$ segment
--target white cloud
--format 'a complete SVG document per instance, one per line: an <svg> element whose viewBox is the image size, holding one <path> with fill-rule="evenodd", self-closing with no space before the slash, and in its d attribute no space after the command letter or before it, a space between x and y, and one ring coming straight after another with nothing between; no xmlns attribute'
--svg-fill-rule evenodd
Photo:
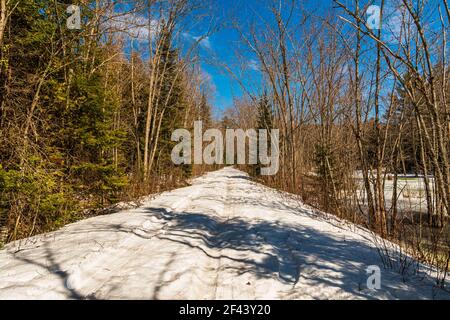
<svg viewBox="0 0 450 320"><path fill-rule="evenodd" d="M149 40L149 38L154 38L158 31L160 27L160 23L157 19L153 19L149 20L143 16L133 13L125 14L114 17L110 17L105 23L107 29L111 32L125 35L128 37L134 38L138 40L145 41Z"/></svg>
<svg viewBox="0 0 450 320"><path fill-rule="evenodd" d="M251 70L256 71L260 71L260 67L258 61L257 61L254 59L250 59L248 62L247 67Z"/></svg>
<svg viewBox="0 0 450 320"><path fill-rule="evenodd" d="M203 37L205 38L199 37L193 37L194 40L198 42L199 42L200 46L209 50L211 50L212 46L211 42L209 38L210 37Z"/></svg>
<svg viewBox="0 0 450 320"><path fill-rule="evenodd" d="M397 43L400 39L401 35L401 28L403 21L402 10L405 10L405 8L401 6L387 6L384 14L386 18L384 20L384 32L383 36L385 41L393 44Z"/></svg>
<svg viewBox="0 0 450 320"><path fill-rule="evenodd" d="M210 38L206 36L195 36L190 34L186 32L185 32L181 35L190 41L197 42L203 48L208 50L212 50L212 44Z"/></svg>

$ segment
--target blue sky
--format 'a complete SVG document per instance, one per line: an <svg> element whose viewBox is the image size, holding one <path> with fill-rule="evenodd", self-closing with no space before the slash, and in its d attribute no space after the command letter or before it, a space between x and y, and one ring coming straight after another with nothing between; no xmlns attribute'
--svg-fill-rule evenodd
<svg viewBox="0 0 450 320"><path fill-rule="evenodd" d="M209 74L217 90L211 102L219 111L232 106L234 97L240 97L244 94L240 84L221 68L216 67L206 62L211 54L225 63L234 71L239 70L238 65L243 62L247 67L247 72L238 75L238 78L252 90L258 90L261 76L259 72L255 70L257 66L253 61L257 59L239 44L239 33L228 25L231 20L236 19L244 32L248 24L253 20L257 23L262 19L273 22L273 17L269 9L271 5L276 5L286 9L281 11L287 16L290 0L214 0L214 6L213 11L222 27L219 31L209 37L210 49L202 53L205 61L202 65L203 69ZM300 18L302 9L318 19L334 11L341 15L346 16L342 9L338 9L332 0L303 0L298 2L299 6L293 16L291 26L295 28L295 24ZM397 8L399 0L385 0L383 23L383 36L385 41L395 40L394 34L401 32L398 28L401 17ZM431 22L430 29L440 29L437 7L438 0L429 0L424 13L424 19ZM372 5L381 6L381 0L360 0L361 7ZM351 8L355 0L340 0L340 2Z"/></svg>
<svg viewBox="0 0 450 320"><path fill-rule="evenodd" d="M201 66L204 76L209 79L214 90L209 98L215 110L215 114L219 115L223 110L233 105L233 99L242 97L245 93L242 88L243 84L247 90L252 91L259 90L261 77L256 57L240 42L240 36L234 25L236 23L242 32L246 32L246 27L253 22L274 19L269 8L273 5L279 5L283 8L287 8L288 0L209 0L203 9L195 11L182 22L183 30L178 39L177 46L188 48L200 37L207 36L198 47ZM133 42L135 49L142 48L142 55L144 59L148 57L148 42L144 39L148 39L147 26L128 30L136 37L136 33L142 32L137 36L141 40ZM326 0L318 6L316 1L310 0L304 0L301 5L305 5L309 11L322 11L331 8L332 0ZM131 5L126 3L116 7L116 12L123 12L131 9ZM120 31L127 22L121 21L115 23ZM144 26L147 22L147 17L142 16ZM127 47L125 51L129 55L131 47Z"/></svg>
<svg viewBox="0 0 450 320"><path fill-rule="evenodd" d="M200 44L198 49L202 71L205 78L208 78L214 90L210 96L210 101L215 110L215 115L219 116L223 110L233 105L233 99L242 97L245 93L242 88L243 84L247 90L254 92L260 90L261 76L256 57L241 43L239 33L232 25L237 24L242 32L247 32L251 23L262 24L262 20L273 21L273 17L270 11L271 6L281 6L286 16L290 0L210 0L204 9L187 17L185 22L187 27L180 36L178 43L186 45L192 44L198 37L207 36ZM304 11L319 19L334 10L345 16L342 10L335 8L332 0L304 0L295 2L299 4L294 13L290 27L294 27ZM380 5L382 0L360 0L360 6L372 4ZM399 0L385 0L386 7L393 6ZM353 0L339 0L351 7ZM212 33L208 33L212 25L215 29ZM430 12L431 16L437 13ZM233 72L233 76L227 69ZM429 0L433 2L438 0Z"/></svg>
<svg viewBox="0 0 450 320"><path fill-rule="evenodd" d="M218 113L222 110L233 105L233 98L237 98L242 97L245 93L242 87L242 82L251 91L260 89L261 75L257 68L257 59L240 41L240 36L238 31L231 25L231 21L236 21L244 33L248 24L252 22L259 23L262 19L269 20L273 20L272 14L269 10L270 6L279 3L286 8L289 1L253 0L213 0L214 7L212 9L219 25L219 30L209 37L210 49L201 51L201 56L203 61L202 68L210 75L216 89L216 91L211 101ZM313 12L318 15L325 15L327 10L333 10L331 0L316 1L310 0L306 0L301 3L308 11ZM210 62L211 58L227 65L233 72L234 76L224 68L215 64ZM246 66L242 72L241 66ZM235 75L239 80L234 79ZM298 12L293 14L297 16Z"/></svg>

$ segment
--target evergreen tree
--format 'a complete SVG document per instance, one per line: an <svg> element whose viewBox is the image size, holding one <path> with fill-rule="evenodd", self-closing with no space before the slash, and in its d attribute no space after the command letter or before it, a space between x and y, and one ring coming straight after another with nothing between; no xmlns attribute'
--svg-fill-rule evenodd
<svg viewBox="0 0 450 320"><path fill-rule="evenodd" d="M206 95L203 92L202 94L199 107L199 113L198 120L201 120L203 123L203 128L206 129L211 127L212 126L212 122L211 107L208 102Z"/></svg>
<svg viewBox="0 0 450 320"><path fill-rule="evenodd" d="M267 93L264 93L260 99L260 100L257 107L257 115L258 113L257 121L258 129L262 129L271 130L273 127L273 118L272 107L268 98Z"/></svg>
<svg viewBox="0 0 450 320"><path fill-rule="evenodd" d="M191 175L192 165L176 166L171 161L171 152L176 143L171 141L172 132L176 129L190 126L197 116L197 110L191 106L201 105L201 118L210 123L210 108L205 97L200 103L192 97L186 88L200 89L200 85L189 77L179 51L173 47L172 32L165 26L159 34L162 44L160 59L150 62L152 70L147 67L139 53L135 53L131 62L125 57L125 44L99 26L103 19L93 19L93 15L103 15L102 10L90 10L91 5L102 7L102 3L87 1L11 0L7 2L7 22L0 49L0 244L54 229L83 217L83 212L104 208L120 200L130 200L169 186ZM160 133L151 136L158 141L151 141L156 150L152 175L144 186L138 178L142 171L146 111L149 99L151 70L160 75L155 83L152 120L158 127L149 128ZM68 4L79 4L84 25L81 30L69 30L66 26ZM141 183L129 188L130 183ZM155 179L161 184L156 186ZM186 102L195 100L195 104Z"/></svg>
<svg viewBox="0 0 450 320"><path fill-rule="evenodd" d="M164 27L159 37L162 37L161 60L158 73L161 80L158 89L159 95L157 101L161 119L160 133L158 143L157 172L162 175L167 174L173 174L175 167L171 160L171 152L177 142L171 141L171 136L173 131L184 127L184 117L187 107L185 96L186 93L183 81L183 65L179 58L179 54L178 50L172 47L172 32ZM182 175L187 178L192 172L191 165L183 165L181 168Z"/></svg>
<svg viewBox="0 0 450 320"><path fill-rule="evenodd" d="M267 135L268 139L268 146L267 146L269 153L271 147L270 130L273 129L273 118L272 107L266 92L260 97L257 107L257 130L264 129L268 131ZM258 156L258 163L253 166L253 175L260 175L262 167ZM259 140L259 133L258 136L258 147L260 143Z"/></svg>

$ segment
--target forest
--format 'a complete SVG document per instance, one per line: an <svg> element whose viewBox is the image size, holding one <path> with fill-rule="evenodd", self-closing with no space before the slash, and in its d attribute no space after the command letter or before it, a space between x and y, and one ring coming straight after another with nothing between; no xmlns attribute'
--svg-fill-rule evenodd
<svg viewBox="0 0 450 320"><path fill-rule="evenodd" d="M384 241L396 242L404 254L438 267L438 282L443 285L450 267L450 78L449 61L450 5L448 0L333 0L325 12L300 0L264 0L244 18L238 14L242 3L237 1L219 22L212 18L217 1L183 0L80 0L68 1L46 0L0 0L0 245L56 229L82 219L111 212L117 203L138 201L141 197L188 185L191 178L219 168L225 164L174 164L171 158L173 130L183 128L193 132L195 121L202 121L204 129L279 129L279 172L270 176L261 175L262 163L237 165L256 181L275 189L297 195L306 204L368 229L381 237L377 247L388 265L390 260ZM214 87L202 67L206 63L213 65L234 81L242 94L233 97L232 106L213 106ZM236 36L232 65L215 57L202 58L205 41L223 29L232 30ZM69 28L68 4L80 8L80 29ZM187 44L182 41L200 20L206 27L203 36L191 36ZM259 76L245 77L249 70Z"/></svg>
<svg viewBox="0 0 450 320"><path fill-rule="evenodd" d="M172 130L179 128L189 128L195 120L202 120L206 125L211 122L211 109L206 98L207 92L194 59L180 54L173 41L177 24L192 9L186 1L157 4L159 10L167 10L167 18L158 25L151 25L147 36L156 38L147 45L147 59L132 47L125 48L125 29L110 19L118 19L118 14L113 14L115 3L107 1L94 7L87 1L79 1L83 6L81 21L88 21L80 31L66 28L66 4L48 0L2 1L1 45L0 160L0 224L3 243L54 229L99 211L119 201L128 200L183 184L185 179L194 173L191 166L176 167L170 160ZM154 10L151 2L129 10Z"/></svg>

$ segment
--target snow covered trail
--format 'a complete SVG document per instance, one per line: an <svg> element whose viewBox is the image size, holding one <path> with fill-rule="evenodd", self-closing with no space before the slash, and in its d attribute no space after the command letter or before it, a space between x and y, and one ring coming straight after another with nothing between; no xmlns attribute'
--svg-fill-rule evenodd
<svg viewBox="0 0 450 320"><path fill-rule="evenodd" d="M273 299L425 299L434 297L432 279L415 276L405 281L395 271L383 269L379 256L371 241L372 237L369 233L312 210L286 195L253 182L242 172L232 168L226 168L193 180L192 186L164 193L139 208L88 219L69 225L58 231L10 244L0 252L0 299ZM367 278L366 269L369 265L378 265L382 268L381 290L369 290L366 285Z"/></svg>

